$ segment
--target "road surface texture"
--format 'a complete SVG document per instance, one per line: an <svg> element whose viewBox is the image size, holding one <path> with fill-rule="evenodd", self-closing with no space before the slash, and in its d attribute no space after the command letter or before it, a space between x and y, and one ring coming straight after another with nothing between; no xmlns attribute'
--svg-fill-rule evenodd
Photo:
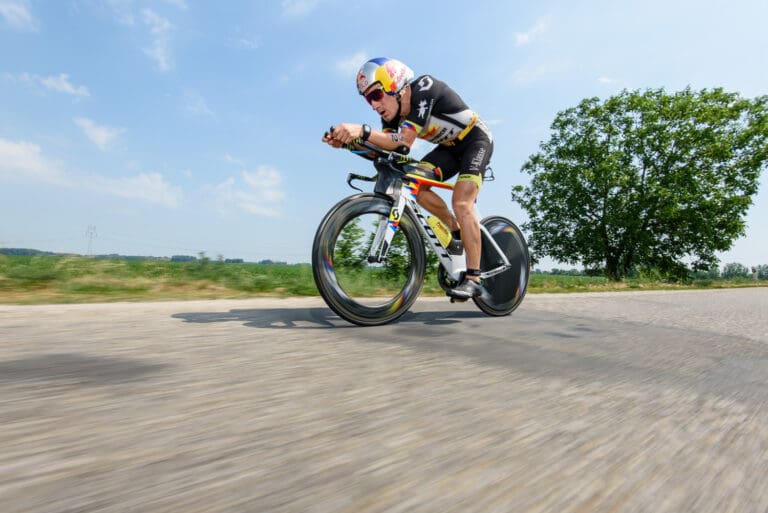
<svg viewBox="0 0 768 513"><path fill-rule="evenodd" d="M49 306L0 306L0 509L1 513L148 512L314 512L318 513L431 512L670 512L768 512L768 288L734 290L530 295L511 317L487 318L470 303L450 304L444 299L421 299L400 322L380 328L358 328L341 321L317 298Z"/></svg>

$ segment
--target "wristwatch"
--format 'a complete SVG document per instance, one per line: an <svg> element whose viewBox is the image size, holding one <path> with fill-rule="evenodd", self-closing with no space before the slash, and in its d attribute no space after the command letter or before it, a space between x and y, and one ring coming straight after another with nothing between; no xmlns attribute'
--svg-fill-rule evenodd
<svg viewBox="0 0 768 513"><path fill-rule="evenodd" d="M364 141L368 140L371 134L371 128L368 124L363 124L362 127L362 135L361 139Z"/></svg>

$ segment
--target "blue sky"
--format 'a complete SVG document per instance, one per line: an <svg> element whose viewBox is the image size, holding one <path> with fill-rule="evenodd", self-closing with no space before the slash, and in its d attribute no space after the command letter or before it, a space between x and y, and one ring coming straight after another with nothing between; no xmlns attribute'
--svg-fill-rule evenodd
<svg viewBox="0 0 768 513"><path fill-rule="evenodd" d="M179 0L0 0L0 246L82 253L111 253L164 256L205 253L211 257L309 262L313 233L324 212L350 191L344 182L347 172L369 172L367 161L321 144L320 137L329 125L345 121L377 124L375 114L355 92L355 72L368 57L393 56L409 64L418 73L430 73L448 82L492 125L496 146L492 163L497 180L485 186L479 199L482 214L503 214L522 224L526 215L510 198L510 187L528 182L519 168L548 136L555 114L591 96L606 98L623 90L664 87L668 91L721 87L749 98L768 93L768 2L740 0L514 1L369 2L346 0L263 0L215 2ZM761 190L748 214L748 233L721 257L723 263L768 264L768 180L763 175ZM425 154L429 145L419 144L413 154ZM95 226L95 238L87 238L88 226Z"/></svg>

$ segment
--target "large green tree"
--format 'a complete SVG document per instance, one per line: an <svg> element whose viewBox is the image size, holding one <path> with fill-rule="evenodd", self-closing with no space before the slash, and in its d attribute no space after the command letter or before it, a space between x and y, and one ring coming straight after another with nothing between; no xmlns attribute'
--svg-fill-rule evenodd
<svg viewBox="0 0 768 513"><path fill-rule="evenodd" d="M534 254L603 271L610 279L619 280L636 268L651 268L665 275L679 277L687 273L686 261L695 269L707 269L718 262L715 253L729 249L734 240L745 233L745 215L758 188L760 174L768 158L768 95L751 100L718 89L695 92L689 89L669 95L663 89L625 92L601 102L598 98L584 99L578 106L559 113L553 123L551 137L523 166L522 171L533 176L528 186L513 187L512 196L527 212L530 220L522 226L531 234L530 241Z"/></svg>

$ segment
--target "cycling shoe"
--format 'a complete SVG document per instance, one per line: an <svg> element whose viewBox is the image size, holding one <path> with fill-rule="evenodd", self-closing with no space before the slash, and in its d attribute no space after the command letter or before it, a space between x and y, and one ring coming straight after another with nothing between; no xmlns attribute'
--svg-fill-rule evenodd
<svg viewBox="0 0 768 513"><path fill-rule="evenodd" d="M464 278L457 286L447 291L447 295L448 295L456 299L467 299L483 295L485 291L481 284L470 279Z"/></svg>

